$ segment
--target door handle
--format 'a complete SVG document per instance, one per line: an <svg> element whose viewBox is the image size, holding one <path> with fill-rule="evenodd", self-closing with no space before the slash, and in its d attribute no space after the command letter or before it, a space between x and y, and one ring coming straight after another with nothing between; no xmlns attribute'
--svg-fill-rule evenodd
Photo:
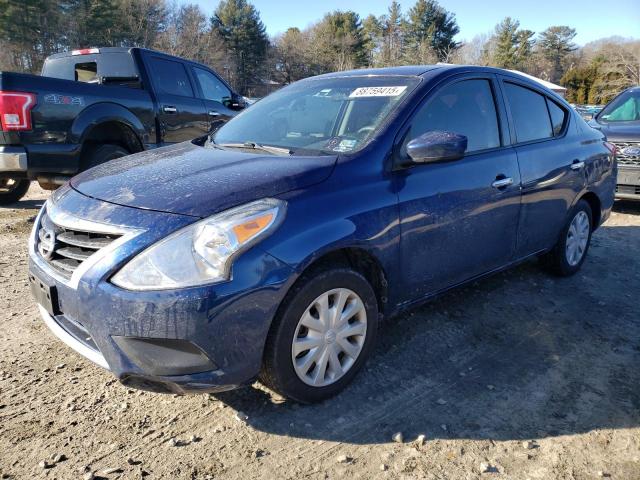
<svg viewBox="0 0 640 480"><path fill-rule="evenodd" d="M222 115L218 112L213 110L209 110L208 113L209 116L212 117L217 117Z"/></svg>
<svg viewBox="0 0 640 480"><path fill-rule="evenodd" d="M574 160L570 167L573 170L578 170L582 169L585 165L585 163L584 161Z"/></svg>
<svg viewBox="0 0 640 480"><path fill-rule="evenodd" d="M177 113L177 108L173 106L163 106L163 112L168 113Z"/></svg>
<svg viewBox="0 0 640 480"><path fill-rule="evenodd" d="M491 184L493 188L501 189L511 185L514 183L513 178L509 177L505 177L507 178L499 178L497 179Z"/></svg>

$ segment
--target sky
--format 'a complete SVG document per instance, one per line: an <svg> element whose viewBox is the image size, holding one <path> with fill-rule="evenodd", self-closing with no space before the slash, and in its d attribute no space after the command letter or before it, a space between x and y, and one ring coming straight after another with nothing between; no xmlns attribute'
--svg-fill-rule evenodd
<svg viewBox="0 0 640 480"><path fill-rule="evenodd" d="M442 6L455 14L461 31L458 40L471 39L476 35L490 32L498 22L506 16L510 16L520 21L521 27L538 32L552 25L568 25L577 31L575 42L581 45L597 39L615 35L640 39L640 0L439 0ZM377 16L386 13L390 0L250 0L258 10L269 35L273 36L283 32L289 27L297 27L302 29L322 18L325 13L335 10L353 10L363 18L371 13ZM197 3L208 15L212 14L219 2L215 0L179 0L178 4ZM411 0L400 1L404 13L416 2Z"/></svg>

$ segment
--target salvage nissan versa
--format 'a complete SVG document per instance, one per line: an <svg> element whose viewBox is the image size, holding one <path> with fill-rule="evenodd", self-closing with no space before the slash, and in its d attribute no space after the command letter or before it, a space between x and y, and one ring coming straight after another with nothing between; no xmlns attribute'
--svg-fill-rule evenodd
<svg viewBox="0 0 640 480"><path fill-rule="evenodd" d="M83 172L54 194L38 215L30 242L30 281L44 321L68 345L111 372L125 385L154 391L183 393L227 390L258 379L281 394L302 402L319 401L339 392L352 380L372 351L380 321L450 288L537 256L553 271L564 276L574 274L585 260L592 232L610 215L616 181L615 149L604 140L603 133L591 128L559 96L516 74L490 68L437 65L334 73L299 81L259 101L207 138L125 157Z"/></svg>

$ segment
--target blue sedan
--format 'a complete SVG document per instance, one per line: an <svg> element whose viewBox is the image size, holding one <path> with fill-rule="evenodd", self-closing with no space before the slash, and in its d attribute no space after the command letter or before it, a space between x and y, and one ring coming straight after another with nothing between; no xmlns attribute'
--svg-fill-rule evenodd
<svg viewBox="0 0 640 480"><path fill-rule="evenodd" d="M613 205L617 171L614 148L561 98L518 74L492 68L438 65L342 72L301 80L261 100L206 138L136 154L106 163L77 176L52 196L39 213L30 240L29 281L44 321L63 342L111 372L125 385L153 391L178 393L223 391L259 380L278 393L303 403L328 399L349 384L372 352L381 321L450 289L535 257L554 274L569 276L578 271L585 260L593 231L607 219Z"/></svg>

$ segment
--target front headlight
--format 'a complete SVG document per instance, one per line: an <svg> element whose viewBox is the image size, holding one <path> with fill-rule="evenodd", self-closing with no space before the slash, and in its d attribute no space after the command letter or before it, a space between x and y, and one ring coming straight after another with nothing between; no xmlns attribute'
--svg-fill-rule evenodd
<svg viewBox="0 0 640 480"><path fill-rule="evenodd" d="M286 202L275 199L262 199L223 212L181 229L153 245L136 256L111 278L111 282L122 288L130 290L157 290L181 288L229 280L233 259L239 254L276 229L284 217Z"/></svg>

